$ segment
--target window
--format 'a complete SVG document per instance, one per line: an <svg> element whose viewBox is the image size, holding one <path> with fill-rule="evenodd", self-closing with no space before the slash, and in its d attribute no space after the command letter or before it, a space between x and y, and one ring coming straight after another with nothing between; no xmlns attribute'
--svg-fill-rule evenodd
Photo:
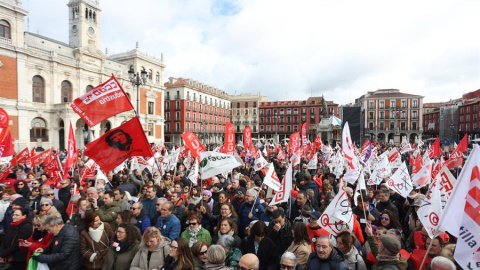
<svg viewBox="0 0 480 270"><path fill-rule="evenodd" d="M166 124L165 127L165 132L168 132L166 133L170 132L170 124Z"/></svg>
<svg viewBox="0 0 480 270"><path fill-rule="evenodd" d="M256 115L257 113L257 111L255 107L253 110L253 114Z"/></svg>
<svg viewBox="0 0 480 270"><path fill-rule="evenodd" d="M381 111L380 114L380 119L384 119L384 111Z"/></svg>
<svg viewBox="0 0 480 270"><path fill-rule="evenodd" d="M240 102L237 102L237 108L240 108Z"/></svg>
<svg viewBox="0 0 480 270"><path fill-rule="evenodd" d="M178 91L176 91L176 94L175 99L180 99L180 92Z"/></svg>
<svg viewBox="0 0 480 270"><path fill-rule="evenodd" d="M373 109L373 103L374 105L373 101L369 101L369 109Z"/></svg>
<svg viewBox="0 0 480 270"><path fill-rule="evenodd" d="M148 123L147 126L147 135L150 136L154 136L154 124L152 123Z"/></svg>
<svg viewBox="0 0 480 270"><path fill-rule="evenodd" d="M245 102L245 108L248 108L248 102Z"/></svg>
<svg viewBox="0 0 480 270"><path fill-rule="evenodd" d="M288 108L287 111L287 115L291 115L291 108Z"/></svg>
<svg viewBox="0 0 480 270"><path fill-rule="evenodd" d="M257 107L257 103L255 102L253 102L253 107Z"/></svg>
<svg viewBox="0 0 480 270"><path fill-rule="evenodd" d="M413 119L417 119L418 115L417 117L417 111L412 111L412 117Z"/></svg>
<svg viewBox="0 0 480 270"><path fill-rule="evenodd" d="M284 115L284 109L282 107L280 110L280 115Z"/></svg>
<svg viewBox="0 0 480 270"><path fill-rule="evenodd" d="M384 101L380 101L380 107L379 105L380 109L384 109L385 107L385 102Z"/></svg>
<svg viewBox="0 0 480 270"><path fill-rule="evenodd" d="M156 83L159 83L160 81L160 74L158 71L156 74Z"/></svg>
<svg viewBox="0 0 480 270"><path fill-rule="evenodd" d="M61 84L61 94L62 94L61 98L61 102L63 103L67 103L72 101L72 86L70 82L65 80Z"/></svg>
<svg viewBox="0 0 480 270"><path fill-rule="evenodd" d="M393 100L394 101L390 101L390 108L395 108L395 101Z"/></svg>
<svg viewBox="0 0 480 270"><path fill-rule="evenodd" d="M176 112L175 119L177 121L181 120L180 119L180 112Z"/></svg>
<svg viewBox="0 0 480 270"><path fill-rule="evenodd" d="M5 20L0 20L0 37L6 38L7 39L11 39L11 31L10 24Z"/></svg>
<svg viewBox="0 0 480 270"><path fill-rule="evenodd" d="M374 117L374 113L373 112L369 112L369 119L373 119Z"/></svg>
<svg viewBox="0 0 480 270"><path fill-rule="evenodd" d="M267 128L267 132L270 132L271 130L271 126L268 125Z"/></svg>
<svg viewBox="0 0 480 270"><path fill-rule="evenodd" d="M287 131L288 133L291 132L291 127L289 124L287 127Z"/></svg>
<svg viewBox="0 0 480 270"><path fill-rule="evenodd" d="M260 131L263 132L264 130L264 126L262 126L264 125L260 126Z"/></svg>
<svg viewBox="0 0 480 270"><path fill-rule="evenodd" d="M298 108L294 108L294 115L298 115Z"/></svg>
<svg viewBox="0 0 480 270"><path fill-rule="evenodd" d="M294 127L294 132L297 132L298 130L298 126L296 124Z"/></svg>
<svg viewBox="0 0 480 270"><path fill-rule="evenodd" d="M369 122L369 130L373 130L374 124L373 126L373 122Z"/></svg>
<svg viewBox="0 0 480 270"><path fill-rule="evenodd" d="M412 122L412 130L417 130L417 122Z"/></svg>
<svg viewBox="0 0 480 270"><path fill-rule="evenodd" d="M395 127L394 122L390 122L390 130L394 130Z"/></svg>
<svg viewBox="0 0 480 270"><path fill-rule="evenodd" d="M407 106L407 102L404 100L401 101L401 106L402 108L406 108Z"/></svg>
<svg viewBox="0 0 480 270"><path fill-rule="evenodd" d="M385 129L385 125L384 122L380 122L380 130L384 130ZM373 126L373 123L372 124Z"/></svg>
<svg viewBox="0 0 480 270"><path fill-rule="evenodd" d="M417 108L418 106L418 100L413 100L413 108Z"/></svg>
<svg viewBox="0 0 480 270"><path fill-rule="evenodd" d="M302 115L306 114L306 108L302 108Z"/></svg>
<svg viewBox="0 0 480 270"><path fill-rule="evenodd" d="M33 99L32 97L33 102L38 102L45 103L45 84L43 78L39 76L34 76L32 80L32 89Z"/></svg>
<svg viewBox="0 0 480 270"><path fill-rule="evenodd" d="M193 121L196 121L196 113L193 113Z"/></svg>
<svg viewBox="0 0 480 270"><path fill-rule="evenodd" d="M170 112L166 112L165 115L165 119L166 121L170 121Z"/></svg>
<svg viewBox="0 0 480 270"><path fill-rule="evenodd" d="M166 92L166 100L170 100L170 92Z"/></svg>
<svg viewBox="0 0 480 270"><path fill-rule="evenodd" d="M245 109L245 115L248 115L248 109Z"/></svg>
<svg viewBox="0 0 480 270"><path fill-rule="evenodd" d="M44 142L48 141L48 132L46 122L41 118L38 117L33 119L31 123L30 136L30 141L33 142L41 141Z"/></svg>
<svg viewBox="0 0 480 270"><path fill-rule="evenodd" d="M148 76L149 80L153 80L153 71L151 68L148 73Z"/></svg>
<svg viewBox="0 0 480 270"><path fill-rule="evenodd" d="M148 114L154 114L154 102L150 101L148 103Z"/></svg>
<svg viewBox="0 0 480 270"><path fill-rule="evenodd" d="M180 108L180 102L178 101L176 101L176 108L174 109L179 110Z"/></svg>
<svg viewBox="0 0 480 270"><path fill-rule="evenodd" d="M176 123L176 130L174 131L179 132L180 132L180 123Z"/></svg>
<svg viewBox="0 0 480 270"><path fill-rule="evenodd" d="M256 126L253 126L253 132L257 132L257 130Z"/></svg>

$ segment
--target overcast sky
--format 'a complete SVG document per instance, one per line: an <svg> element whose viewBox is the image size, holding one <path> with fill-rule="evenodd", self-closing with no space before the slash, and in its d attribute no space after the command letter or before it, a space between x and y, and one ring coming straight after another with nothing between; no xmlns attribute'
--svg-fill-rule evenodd
<svg viewBox="0 0 480 270"><path fill-rule="evenodd" d="M445 101L480 88L480 1L416 0L391 1L387 0L370 1L346 0L161 0L100 0L101 12L101 47L103 52L107 46L109 54L125 52L134 48L137 40L141 51L159 58L162 52L166 66L165 81L169 76L192 78L222 89L231 94L259 92L270 100L296 100L320 95L339 104L344 104L352 101L368 91L384 88L396 88L404 92L424 95L426 102ZM68 43L68 0L23 0L24 6L29 12L29 23L25 25L26 30Z"/></svg>

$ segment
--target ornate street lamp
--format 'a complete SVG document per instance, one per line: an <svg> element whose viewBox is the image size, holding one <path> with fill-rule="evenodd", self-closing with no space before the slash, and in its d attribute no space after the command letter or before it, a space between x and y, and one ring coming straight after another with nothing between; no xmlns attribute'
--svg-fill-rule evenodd
<svg viewBox="0 0 480 270"><path fill-rule="evenodd" d="M132 66L128 72L129 78L132 85L137 87L136 112L137 116L139 116L139 89L140 85L146 85L147 80L148 76L148 73L144 70L141 71L140 74L133 69L133 67Z"/></svg>

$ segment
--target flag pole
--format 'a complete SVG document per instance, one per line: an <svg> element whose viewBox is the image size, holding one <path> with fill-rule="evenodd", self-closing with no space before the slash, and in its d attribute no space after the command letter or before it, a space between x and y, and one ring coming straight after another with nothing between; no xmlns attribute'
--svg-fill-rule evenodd
<svg viewBox="0 0 480 270"><path fill-rule="evenodd" d="M431 241L428 247L424 256L421 264L419 269L423 269L422 268L426 260L426 258L428 255L429 250L430 250L433 243L433 240L436 238L432 239L431 240Z"/></svg>

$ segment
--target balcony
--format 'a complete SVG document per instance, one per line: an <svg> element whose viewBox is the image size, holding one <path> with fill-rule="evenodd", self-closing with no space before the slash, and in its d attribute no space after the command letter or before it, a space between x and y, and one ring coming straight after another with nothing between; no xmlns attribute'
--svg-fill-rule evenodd
<svg viewBox="0 0 480 270"><path fill-rule="evenodd" d="M176 100L180 100L180 96L178 95L176 95L175 98Z"/></svg>
<svg viewBox="0 0 480 270"><path fill-rule="evenodd" d="M170 96L168 94L165 98L165 101L170 101Z"/></svg>

